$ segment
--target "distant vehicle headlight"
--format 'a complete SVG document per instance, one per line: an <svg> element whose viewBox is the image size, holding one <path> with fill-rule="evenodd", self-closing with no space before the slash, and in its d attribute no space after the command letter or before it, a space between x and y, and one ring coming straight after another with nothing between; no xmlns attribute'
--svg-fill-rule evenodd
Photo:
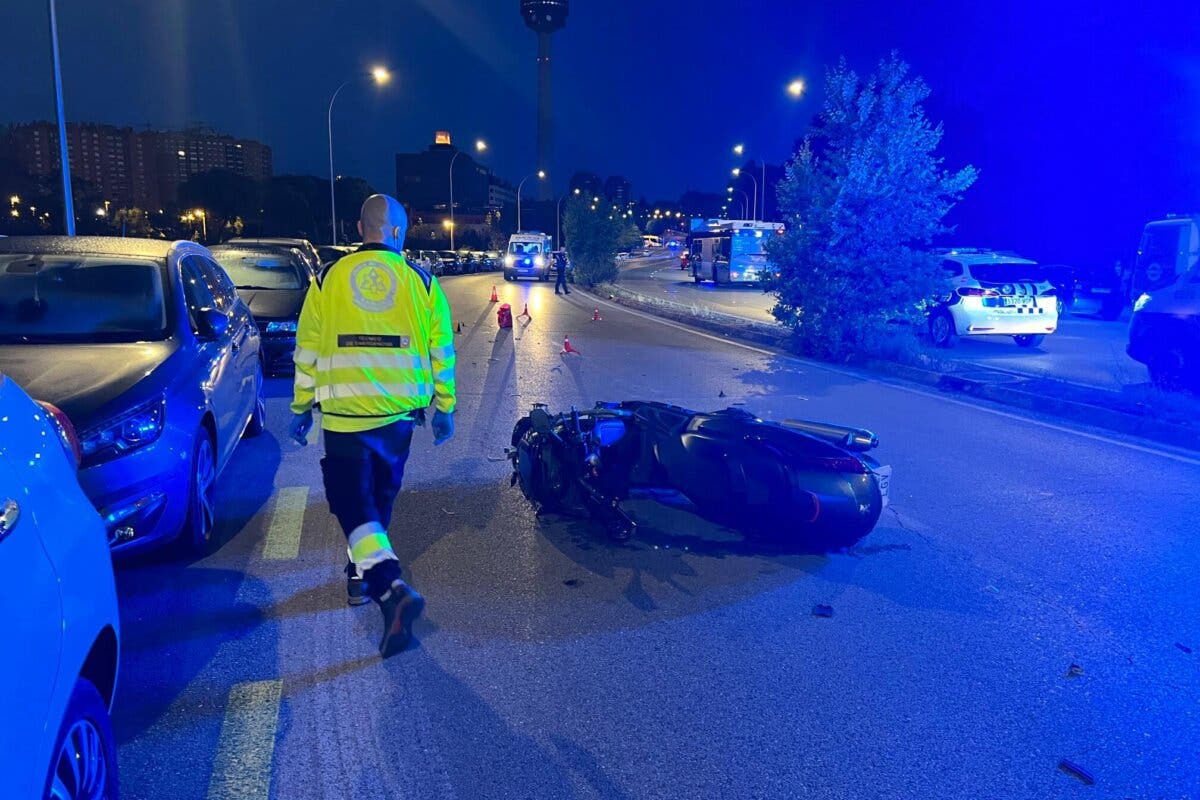
<svg viewBox="0 0 1200 800"><path fill-rule="evenodd" d="M159 438L163 428L165 413L165 397L158 397L98 425L83 431L80 437L83 465L87 466L121 456L150 444Z"/></svg>
<svg viewBox="0 0 1200 800"><path fill-rule="evenodd" d="M505 266L512 267L515 263L515 256L511 254L507 254L504 258L504 262Z"/></svg>
<svg viewBox="0 0 1200 800"><path fill-rule="evenodd" d="M1134 312L1142 310L1152 297L1147 293L1142 293L1135 302L1133 308Z"/></svg>
<svg viewBox="0 0 1200 800"><path fill-rule="evenodd" d="M539 255L534 257L534 266L539 268L545 266L545 260L543 256Z"/></svg>
<svg viewBox="0 0 1200 800"><path fill-rule="evenodd" d="M295 333L297 330L297 321L288 320L286 321L274 321L267 323L266 329L266 333L270 334L277 333Z"/></svg>

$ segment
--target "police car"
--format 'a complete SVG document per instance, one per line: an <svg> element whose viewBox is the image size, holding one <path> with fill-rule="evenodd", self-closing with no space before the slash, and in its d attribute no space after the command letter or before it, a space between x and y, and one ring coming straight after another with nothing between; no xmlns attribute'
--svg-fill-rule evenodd
<svg viewBox="0 0 1200 800"><path fill-rule="evenodd" d="M1046 335L1056 331L1058 323L1057 292L1037 263L1013 254L974 248L956 248L935 251L950 280L951 291L948 297L932 305L929 321L930 338L936 347L953 347L959 336L1011 336L1019 347L1030 348L1040 345Z"/></svg>

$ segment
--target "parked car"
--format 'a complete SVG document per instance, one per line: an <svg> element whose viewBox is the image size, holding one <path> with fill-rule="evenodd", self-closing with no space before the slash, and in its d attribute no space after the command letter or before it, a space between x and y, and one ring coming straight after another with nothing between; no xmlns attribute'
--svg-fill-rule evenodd
<svg viewBox="0 0 1200 800"><path fill-rule="evenodd" d="M1153 383L1158 387L1170 390L1183 389L1200 391L1200 263L1176 278L1173 284L1142 294L1135 303L1129 329L1128 355L1146 365Z"/></svg>
<svg viewBox="0 0 1200 800"><path fill-rule="evenodd" d="M353 253L357 248L346 245L325 245L316 247L320 263L322 267L326 266L349 254Z"/></svg>
<svg viewBox="0 0 1200 800"><path fill-rule="evenodd" d="M1069 310L1071 314L1089 315L1110 321L1118 319L1129 303L1122 284L1122 276L1117 267L1106 268L1105 267L1077 269Z"/></svg>
<svg viewBox="0 0 1200 800"><path fill-rule="evenodd" d="M464 273L464 266L458 254L454 251L438 251L435 256L440 260L442 268L443 274L448 275L456 275Z"/></svg>
<svg viewBox="0 0 1200 800"><path fill-rule="evenodd" d="M1011 336L1020 347L1030 348L1039 345L1047 335L1056 331L1058 322L1057 293L1037 263L1014 255L973 248L959 248L936 251L950 280L951 292L948 298L932 305L929 323L930 338L936 347L952 347L960 336Z"/></svg>
<svg viewBox="0 0 1200 800"><path fill-rule="evenodd" d="M117 798L117 749L109 717L118 675L120 635L116 594L105 525L75 479L80 445L68 418L59 410L36 404L11 378L0 372L0 584L0 614L4 657L0 661L0 766L0 798Z"/></svg>
<svg viewBox="0 0 1200 800"><path fill-rule="evenodd" d="M221 245L210 248L214 258L236 287L238 294L247 305L257 324L261 337L264 369L269 375L292 371L298 321L307 291L315 276L301 252L292 248L246 249L233 245Z"/></svg>
<svg viewBox="0 0 1200 800"><path fill-rule="evenodd" d="M78 428L82 454L79 482L104 519L114 551L138 550L181 537L194 552L208 551L214 536L216 478L230 459L243 433L256 434L265 426L264 372L260 354L260 335L246 304L206 248L194 243L121 238L43 236L0 239L0 368L36 397L62 409Z"/></svg>
<svg viewBox="0 0 1200 800"><path fill-rule="evenodd" d="M318 250L309 240L301 238L274 237L258 238L245 238L237 237L226 241L225 244L236 245L246 248L258 248L285 247L298 249L304 254L314 272L318 272L324 262Z"/></svg>

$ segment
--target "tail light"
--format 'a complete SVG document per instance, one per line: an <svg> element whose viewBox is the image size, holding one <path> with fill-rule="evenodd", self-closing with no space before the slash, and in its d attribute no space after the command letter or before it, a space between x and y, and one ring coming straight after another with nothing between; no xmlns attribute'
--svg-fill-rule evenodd
<svg viewBox="0 0 1200 800"><path fill-rule="evenodd" d="M999 293L995 290L976 287L964 287L957 289L957 293L963 297L998 297Z"/></svg>
<svg viewBox="0 0 1200 800"><path fill-rule="evenodd" d="M78 469L81 462L82 454L80 441L73 424L63 411L50 403L39 401L38 403L47 414L59 437L65 451L71 461L73 468Z"/></svg>

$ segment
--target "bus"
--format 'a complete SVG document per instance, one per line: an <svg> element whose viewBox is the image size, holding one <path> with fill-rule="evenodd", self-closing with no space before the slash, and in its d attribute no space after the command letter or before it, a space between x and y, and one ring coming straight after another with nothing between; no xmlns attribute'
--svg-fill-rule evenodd
<svg viewBox="0 0 1200 800"><path fill-rule="evenodd" d="M663 241L661 236L645 234L642 237L644 249L657 249L663 247Z"/></svg>
<svg viewBox="0 0 1200 800"><path fill-rule="evenodd" d="M767 259L765 246L770 237L784 234L784 226L779 223L739 220L709 220L704 227L694 230L688 239L687 265L691 270L694 281L698 284L710 280L716 285L729 284L751 284L760 283L776 274Z"/></svg>

